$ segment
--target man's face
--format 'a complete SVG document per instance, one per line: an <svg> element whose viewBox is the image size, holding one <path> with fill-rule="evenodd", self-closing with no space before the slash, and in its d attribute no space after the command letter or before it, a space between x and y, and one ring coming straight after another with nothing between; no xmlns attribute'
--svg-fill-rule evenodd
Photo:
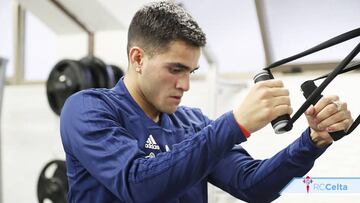
<svg viewBox="0 0 360 203"><path fill-rule="evenodd" d="M143 62L141 73L139 77L139 86L144 100L149 111L154 112L162 112L170 114L175 112L177 107L178 106L185 91L188 91L190 87L190 75L194 70L198 68L198 64L200 55L200 48L189 45L181 41L176 41L169 44L168 48L165 52L157 54L151 57L145 56Z"/></svg>

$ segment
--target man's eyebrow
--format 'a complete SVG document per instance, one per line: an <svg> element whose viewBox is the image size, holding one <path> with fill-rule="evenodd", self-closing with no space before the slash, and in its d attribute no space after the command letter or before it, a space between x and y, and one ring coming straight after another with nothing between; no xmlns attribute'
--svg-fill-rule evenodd
<svg viewBox="0 0 360 203"><path fill-rule="evenodd" d="M200 68L199 67L198 65L197 67L193 69L188 66L185 65L181 63L167 63L168 66L174 66L180 68L186 69L192 72Z"/></svg>

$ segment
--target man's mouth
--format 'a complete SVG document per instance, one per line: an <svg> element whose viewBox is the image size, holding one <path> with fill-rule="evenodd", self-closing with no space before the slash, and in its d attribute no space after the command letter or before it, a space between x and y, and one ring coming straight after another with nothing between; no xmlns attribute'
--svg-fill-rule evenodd
<svg viewBox="0 0 360 203"><path fill-rule="evenodd" d="M179 101L180 103L182 96L171 96L171 98L173 98L175 100Z"/></svg>

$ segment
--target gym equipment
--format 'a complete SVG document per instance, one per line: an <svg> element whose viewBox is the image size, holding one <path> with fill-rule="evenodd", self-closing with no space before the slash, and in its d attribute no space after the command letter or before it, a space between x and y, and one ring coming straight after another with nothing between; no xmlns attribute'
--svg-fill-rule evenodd
<svg viewBox="0 0 360 203"><path fill-rule="evenodd" d="M37 185L37 194L39 203L45 202L45 200L49 200L54 203L67 203L68 184L67 180L66 169L65 161L59 160L53 160L46 164L42 170L39 177Z"/></svg>
<svg viewBox="0 0 360 203"><path fill-rule="evenodd" d="M360 67L360 63L349 65L351 61L360 51L360 42L338 65L333 71L325 75L312 80L305 81L301 86L303 92L306 100L291 119L290 116L286 115L276 119L272 122L281 123L281 125L273 125L275 133L283 133L291 130L294 122L302 115L311 104L316 104L318 100L322 97L321 93L326 87L337 75L357 69ZM263 71L255 76L254 81L257 82L262 80L266 80L274 78L270 70L276 67L297 59L346 41L356 37L360 36L360 28L358 28L342 34L324 42L318 45L293 56L280 60L271 64L267 67L263 69ZM349 134L359 125L360 121L360 114L354 122L347 131L341 131L329 133L334 140L336 141ZM324 78L326 79L317 87L313 81Z"/></svg>
<svg viewBox="0 0 360 203"><path fill-rule="evenodd" d="M47 96L49 104L52 110L58 115L60 115L61 110L67 98L74 93L78 92L78 91L90 88L110 88L114 87L117 82L124 74L122 70L118 67L114 65L106 65L103 61L98 58L90 56L88 56L78 60L72 60L64 59L57 63L51 71L48 78L46 85Z"/></svg>
<svg viewBox="0 0 360 203"><path fill-rule="evenodd" d="M288 123L290 119L290 115L288 114L284 114L286 115L282 115L276 118L272 121L271 122L273 128L276 134L280 134L286 132L286 130L284 130L284 128ZM274 77L267 71L263 71L254 76L254 82L257 83L257 82L267 80L274 79Z"/></svg>

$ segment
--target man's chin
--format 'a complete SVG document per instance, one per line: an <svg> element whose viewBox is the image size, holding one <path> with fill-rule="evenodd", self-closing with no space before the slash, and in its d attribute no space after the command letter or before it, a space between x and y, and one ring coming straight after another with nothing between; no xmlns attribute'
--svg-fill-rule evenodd
<svg viewBox="0 0 360 203"><path fill-rule="evenodd" d="M176 112L178 106L176 106L174 107L165 109L161 112L168 114L172 114Z"/></svg>

